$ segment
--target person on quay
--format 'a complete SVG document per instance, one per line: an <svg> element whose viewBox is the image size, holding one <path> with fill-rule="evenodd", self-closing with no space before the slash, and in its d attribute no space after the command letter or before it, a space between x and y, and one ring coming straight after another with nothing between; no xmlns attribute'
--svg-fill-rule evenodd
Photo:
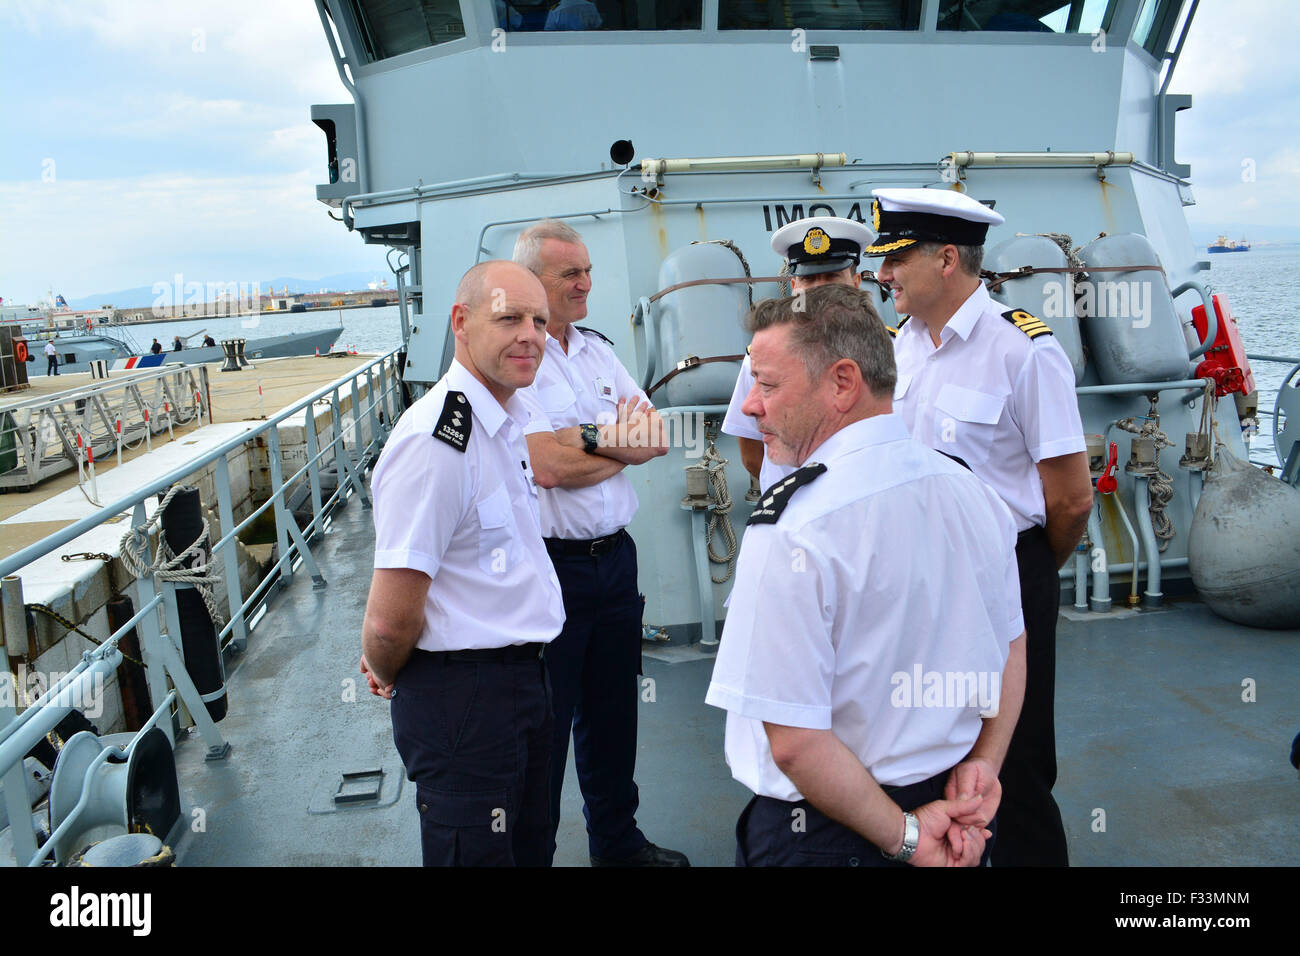
<svg viewBox="0 0 1300 956"><path fill-rule="evenodd" d="M44 348L44 353L47 358L47 375L58 375L59 361L57 348L52 340L46 342Z"/></svg>
<svg viewBox="0 0 1300 956"><path fill-rule="evenodd" d="M1068 851L1061 813L1051 793L1057 774L1054 720L1055 631L1060 599L1058 569L1070 558L1082 535L1094 501L1072 367L1046 321L994 302L979 277L987 228L1003 223L1003 216L960 192L944 189L877 189L873 211L878 237L864 254L884 257L876 275L892 293L896 311L903 316L894 339L898 378L893 400L907 428L918 441L958 458L996 491L1016 519L1020 587L1027 633L1027 680L1021 716L1002 773L1003 794L992 865L1068 865Z"/></svg>
<svg viewBox="0 0 1300 956"><path fill-rule="evenodd" d="M839 284L855 288L860 288L861 278L858 268L863 247L871 241L871 233L861 222L838 217L812 217L791 222L775 231L771 239L772 250L786 259L790 272L792 292L797 293L825 284ZM740 410L754 384L750 357L745 355L721 430L725 433L737 437L742 463L748 472L759 480L760 487L766 489L794 469L774 464L765 454L761 436L753 421Z"/></svg>
<svg viewBox="0 0 1300 956"><path fill-rule="evenodd" d="M546 287L549 311L544 357L534 386L521 394L533 417L525 430L540 495L543 533L564 593L565 628L547 651L555 718L550 791L553 855L570 733L587 826L589 856L594 866L688 866L686 855L651 844L635 822L640 797L634 780L643 603L638 587L635 543L625 529L638 508L636 493L623 470L667 453L662 421L603 336L574 324L586 316L592 269L587 249L577 231L559 221L547 220L528 227L517 239L513 259L530 269Z"/></svg>
<svg viewBox="0 0 1300 956"><path fill-rule="evenodd" d="M998 772L1020 709L1025 641L1018 598L1013 519L992 489L960 465L911 439L891 400L895 379L891 341L866 292L836 285L810 290L801 309L793 298L760 302L749 315L755 383L743 407L755 419L771 459L797 469L766 491L749 519L737 563L733 595L706 701L727 710L725 752L732 775L755 794L737 822L737 865L975 865L981 861L999 799Z"/></svg>
<svg viewBox="0 0 1300 956"><path fill-rule="evenodd" d="M560 631L564 618L562 593L541 538L537 500L522 427L529 417L518 391L532 384L542 358L547 314L546 292L533 274L511 262L493 261L474 266L460 281L450 319L456 354L445 376L400 417L376 466L372 486L376 539L373 578L363 624L361 669L373 693L391 700L394 741L416 791L424 865L547 865L550 839L548 782L553 720L542 651Z"/></svg>

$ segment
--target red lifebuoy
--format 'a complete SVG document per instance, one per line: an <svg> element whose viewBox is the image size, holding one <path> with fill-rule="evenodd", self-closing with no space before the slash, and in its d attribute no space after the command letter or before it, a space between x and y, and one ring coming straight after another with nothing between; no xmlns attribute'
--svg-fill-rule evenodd
<svg viewBox="0 0 1300 956"><path fill-rule="evenodd" d="M29 355L26 342L21 340L14 343L14 357L16 362L27 362Z"/></svg>

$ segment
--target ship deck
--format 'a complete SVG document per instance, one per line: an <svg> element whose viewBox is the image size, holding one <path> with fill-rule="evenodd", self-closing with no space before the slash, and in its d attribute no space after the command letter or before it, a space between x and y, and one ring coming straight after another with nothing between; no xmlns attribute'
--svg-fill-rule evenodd
<svg viewBox="0 0 1300 956"><path fill-rule="evenodd" d="M1300 859L1300 782L1287 761L1292 738L1300 728L1300 631L1257 631L1228 624L1193 599L1152 611L1116 611L1104 616L1064 612L1058 630L1057 727L1060 773L1056 793L1065 821L1073 864L1082 866L1296 864ZM367 693L357 667L373 540L370 514L355 497L334 516L315 554L329 586L317 591L302 573L274 598L243 654L229 663L230 714L218 727L233 747L227 760L207 762L200 737L181 738L177 758L186 810L203 831L188 833L177 848L182 865L419 865L420 853L413 793L392 742L387 704ZM687 852L694 865L731 866L734 856L733 826L749 792L732 780L722 755L724 714L703 704L712 661L701 653L646 646L645 674L654 680L654 700L640 702L639 825L653 842ZM555 864L587 865L580 800L570 759ZM379 768L386 774L378 806L328 811L341 773ZM1254 684L1254 701L1243 700L1244 680Z"/></svg>

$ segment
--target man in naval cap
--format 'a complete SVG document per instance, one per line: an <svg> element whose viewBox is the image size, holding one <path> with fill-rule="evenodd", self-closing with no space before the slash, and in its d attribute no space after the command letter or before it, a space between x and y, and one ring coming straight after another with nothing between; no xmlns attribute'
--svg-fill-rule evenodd
<svg viewBox="0 0 1300 956"><path fill-rule="evenodd" d="M861 280L858 268L863 247L871 240L871 233L861 222L838 217L814 217L796 220L775 231L771 239L772 250L786 260L790 271L792 289L796 294L821 285L836 284L859 288ZM721 431L737 437L743 465L758 481L763 490L789 474L792 468L773 463L765 453L762 437L753 419L742 412L741 407L754 384L751 361L748 355L744 358Z"/></svg>
<svg viewBox="0 0 1300 956"><path fill-rule="evenodd" d="M1045 322L1021 310L1006 310L992 300L979 275L987 229L1004 221L1000 214L960 192L946 189L876 189L872 220L878 237L863 254L885 256L876 276L891 291L900 321L893 341L898 375L893 402L914 439L960 460L998 493L1015 518L1021 597L1027 636L1027 681L1020 720L1000 774L1001 799L993 865L1068 865L1068 856L1061 814L1051 794L1056 777L1054 719L1055 629L1060 597L1058 571L1078 545L1092 507L1093 495L1070 361ZM985 804L997 807L998 780L992 780Z"/></svg>

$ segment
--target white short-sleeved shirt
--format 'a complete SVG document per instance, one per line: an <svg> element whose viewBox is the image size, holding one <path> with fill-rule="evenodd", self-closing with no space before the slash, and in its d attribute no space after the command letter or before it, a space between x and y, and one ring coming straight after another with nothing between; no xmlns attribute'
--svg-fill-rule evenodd
<svg viewBox="0 0 1300 956"><path fill-rule="evenodd" d="M964 460L974 473L990 484L1010 508L1020 531L1047 524L1042 484L1035 463L1047 459L1086 450L1071 363L1052 334L1031 339L1003 316L1004 307L992 300L982 283L944 326L936 349L923 322L911 318L899 329L893 344L898 374L893 409L902 416L912 436L924 444Z"/></svg>
<svg viewBox="0 0 1300 956"><path fill-rule="evenodd" d="M610 424L615 423L620 399L649 400L624 368L611 347L594 332L582 332L570 324L566 329L568 352L548 332L543 360L533 386L517 392L530 417L524 429L525 434L551 432L585 423ZM639 505L631 480L621 472L597 484L582 488L540 489L541 521L544 537L587 540L611 535L630 523Z"/></svg>
<svg viewBox="0 0 1300 956"><path fill-rule="evenodd" d="M721 429L725 434L761 441L762 435L751 416L744 414L741 408L754 384L750 357L747 353L742 362L735 387ZM760 470L759 481L761 488L765 490L794 471L796 467L777 464L770 460L765 446Z"/></svg>
<svg viewBox="0 0 1300 956"><path fill-rule="evenodd" d="M48 356L57 356L57 348L52 341L47 341L44 347L44 353Z"/></svg>
<svg viewBox="0 0 1300 956"><path fill-rule="evenodd" d="M961 467L909 438L900 417L891 413L853 423L828 438L805 462L825 464L827 471L795 492L775 523L748 526L738 560L733 594L706 701L727 710L725 751L733 776L757 794L794 802L802 796L774 762L763 723L832 730L881 785L908 785L945 771L964 759L981 730L981 711L996 711L1009 644L1023 632L1012 516L990 488Z"/></svg>
<svg viewBox="0 0 1300 956"><path fill-rule="evenodd" d="M398 419L375 468L372 483L376 568L409 568L424 572L432 580L425 603L425 624L416 646L429 651L494 648L518 643L549 642L559 633L565 618L559 583L541 538L535 488L521 426L528 416L516 393L504 407L456 360L444 377ZM464 452L434 436L451 391L464 394L464 405L452 397L452 407L472 409L472 423Z"/></svg>

